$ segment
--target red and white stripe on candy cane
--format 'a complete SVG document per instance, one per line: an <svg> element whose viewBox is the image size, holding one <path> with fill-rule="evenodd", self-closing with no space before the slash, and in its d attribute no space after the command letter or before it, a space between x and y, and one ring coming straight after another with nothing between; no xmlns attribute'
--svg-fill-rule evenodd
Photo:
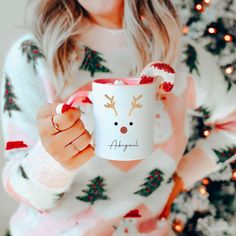
<svg viewBox="0 0 236 236"><path fill-rule="evenodd" d="M175 80L175 70L168 64L161 62L153 62L149 64L142 70L140 77L140 83L148 78L153 78L159 76L165 81L161 81L160 88L164 93L170 92L173 88Z"/></svg>
<svg viewBox="0 0 236 236"><path fill-rule="evenodd" d="M66 111L71 108L71 106L67 104L61 103L59 103L56 108L56 113L58 114L62 114Z"/></svg>

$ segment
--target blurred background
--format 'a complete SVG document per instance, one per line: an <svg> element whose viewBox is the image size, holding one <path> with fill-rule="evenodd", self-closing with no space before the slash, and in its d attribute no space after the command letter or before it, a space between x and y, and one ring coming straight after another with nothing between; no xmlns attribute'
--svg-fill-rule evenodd
<svg viewBox="0 0 236 236"><path fill-rule="evenodd" d="M236 236L236 162L230 164L225 168L199 181L191 191L182 193L176 200L172 208L172 212L170 218L175 233L179 236ZM203 47L213 55L216 59L223 75L228 84L228 89L230 92L231 87L236 85L236 0L173 0L183 20L183 35L192 39ZM5 57L11 45L19 36L25 32L23 25L24 11L27 0L15 1L5 1L1 0L0 3L0 72L2 75L2 68ZM199 107L196 111L196 115L191 117L192 120L193 132L190 137L185 153L189 152L195 145L197 140L206 138L214 127L207 126L206 123L210 111L203 107ZM0 202L1 206L0 217L0 236L4 235L7 228L9 217L14 211L17 205L16 202L8 197L0 184ZM191 72L193 71L198 72L198 56L194 48L186 44L185 57L185 62ZM236 152L236 143L235 146L229 147L225 149L217 150L217 154L220 159L232 157ZM3 162L3 143L0 141L0 169L2 172ZM5 102L11 98L7 96Z"/></svg>

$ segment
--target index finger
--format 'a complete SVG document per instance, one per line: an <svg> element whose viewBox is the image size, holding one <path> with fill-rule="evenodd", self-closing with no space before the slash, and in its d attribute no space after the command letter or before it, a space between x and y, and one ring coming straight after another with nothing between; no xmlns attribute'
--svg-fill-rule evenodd
<svg viewBox="0 0 236 236"><path fill-rule="evenodd" d="M71 106L67 104L63 103L47 103L39 108L37 115L37 119L46 118L56 114L61 114L65 112L66 111L71 108L76 108L73 106Z"/></svg>

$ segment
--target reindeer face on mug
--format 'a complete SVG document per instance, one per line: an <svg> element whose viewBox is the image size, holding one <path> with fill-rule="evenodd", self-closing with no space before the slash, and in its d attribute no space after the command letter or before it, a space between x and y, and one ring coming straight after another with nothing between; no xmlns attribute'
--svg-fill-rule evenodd
<svg viewBox="0 0 236 236"><path fill-rule="evenodd" d="M133 128L131 127L134 126L134 120L132 119L132 115L134 111L138 109L140 110L143 106L139 101L142 97L144 95L134 96L130 102L130 108L127 112L128 119L126 124L122 123L119 122L119 114L116 107L116 101L114 96L108 96L106 93L105 96L107 98L108 102L105 104L104 105L105 107L112 110L115 116L116 118L117 116L116 122L115 120L113 124L119 130L121 134L125 135L128 134L129 130Z"/></svg>
<svg viewBox="0 0 236 236"><path fill-rule="evenodd" d="M173 87L175 73L172 67L162 62L153 62L145 67L138 78L105 78L97 79L92 82L92 91L80 91L72 96L67 103L71 105L75 104L77 99L83 97L82 103L91 103L93 106L93 121L94 129L93 133L94 137L94 149L97 156L105 159L116 160L135 160L147 158L153 151L154 145L154 129L156 97L156 90L157 86L165 93L170 91ZM165 80L157 82L156 77L158 76Z"/></svg>
<svg viewBox="0 0 236 236"><path fill-rule="evenodd" d="M145 158L145 155L149 154L153 151L154 122L155 116L154 112L155 102L155 94L156 84L154 80L145 84L137 84L136 79L130 78L124 78L118 79L125 83L122 85L114 84L116 79L111 79L98 79L92 82L92 91L88 92L81 91L72 98L73 104L76 104L76 99L85 98L86 103L91 103L93 108L92 111L93 116L92 119L94 128L93 133L95 154L99 157L112 160L135 160Z"/></svg>

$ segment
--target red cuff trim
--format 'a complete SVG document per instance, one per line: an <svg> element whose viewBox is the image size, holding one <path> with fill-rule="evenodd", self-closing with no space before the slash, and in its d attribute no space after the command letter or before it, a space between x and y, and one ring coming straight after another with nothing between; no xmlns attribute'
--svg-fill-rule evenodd
<svg viewBox="0 0 236 236"><path fill-rule="evenodd" d="M124 218L137 218L141 217L141 216L138 209L133 209L135 210L132 210L125 215Z"/></svg>
<svg viewBox="0 0 236 236"><path fill-rule="evenodd" d="M22 141L9 141L11 142L7 142L5 150L8 150L20 148L25 148L29 146L27 145Z"/></svg>

